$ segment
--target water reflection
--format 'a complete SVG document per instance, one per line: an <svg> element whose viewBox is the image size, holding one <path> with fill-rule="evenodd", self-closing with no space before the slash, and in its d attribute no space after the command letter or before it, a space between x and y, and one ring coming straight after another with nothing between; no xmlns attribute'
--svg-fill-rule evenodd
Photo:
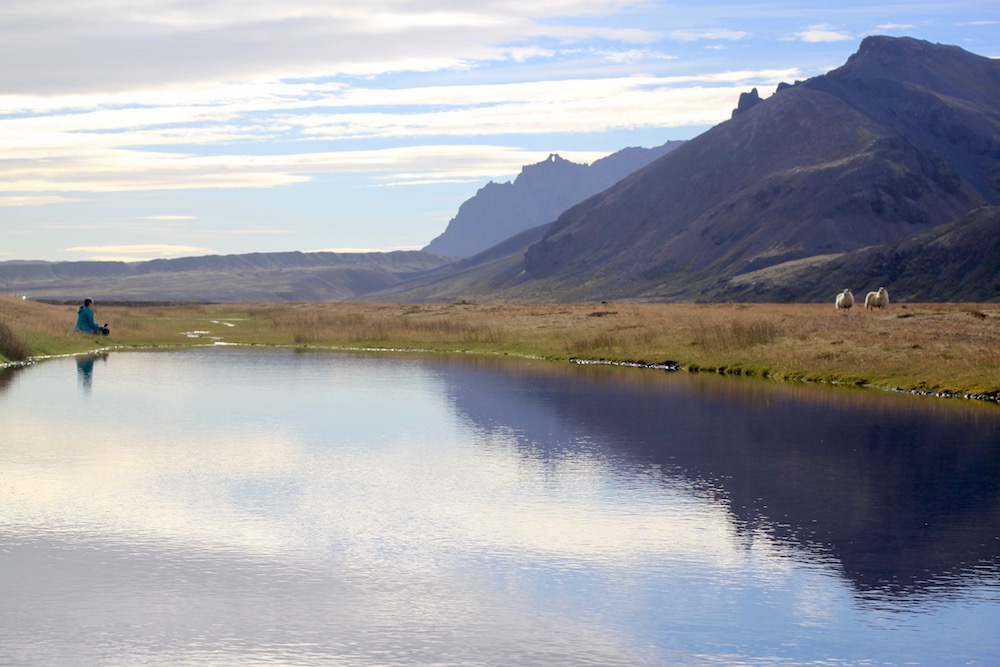
<svg viewBox="0 0 1000 667"><path fill-rule="evenodd" d="M866 392L817 390L682 374L489 359L205 349L173 353L115 353L101 359L99 391L79 391L88 383L67 381L68 359L34 366L0 402L0 664L573 665L991 664L1000 654L991 629L1000 619L997 462L1000 410Z"/></svg>
<svg viewBox="0 0 1000 667"><path fill-rule="evenodd" d="M0 366L0 395L10 387L18 373L24 369L24 365L14 365L10 366Z"/></svg>
<svg viewBox="0 0 1000 667"><path fill-rule="evenodd" d="M93 374L95 362L99 360L106 363L109 352L94 354L76 356L77 374L80 386L86 394L91 391L93 382Z"/></svg>
<svg viewBox="0 0 1000 667"><path fill-rule="evenodd" d="M667 382L647 372L522 367L485 386L479 379L482 368L496 363L487 359L463 365L451 377L452 401L472 421L486 430L517 420L516 436L528 456L561 457L562 440L547 436L558 431L604 444L601 455L631 466L661 468L726 502L740 531L751 535L765 525L769 534L835 558L859 595L904 596L929 592L940 595L956 584L977 583L982 567L1000 565L1000 413L995 406L967 405L867 391L791 386L710 376L693 377L684 382Z"/></svg>

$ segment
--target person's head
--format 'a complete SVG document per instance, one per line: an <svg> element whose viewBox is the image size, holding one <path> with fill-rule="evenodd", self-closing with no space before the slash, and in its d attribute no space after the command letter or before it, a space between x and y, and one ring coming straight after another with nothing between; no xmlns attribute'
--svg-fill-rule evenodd
<svg viewBox="0 0 1000 667"><path fill-rule="evenodd" d="M94 301L90 298L85 298L83 303L84 307L88 307L92 306L93 302Z"/></svg>

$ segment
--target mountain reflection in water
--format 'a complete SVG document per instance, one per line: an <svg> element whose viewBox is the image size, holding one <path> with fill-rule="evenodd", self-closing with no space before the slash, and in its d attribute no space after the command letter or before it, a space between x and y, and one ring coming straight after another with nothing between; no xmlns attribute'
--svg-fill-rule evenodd
<svg viewBox="0 0 1000 667"><path fill-rule="evenodd" d="M875 597L940 593L974 579L985 566L1000 564L1000 410L991 405L957 405L952 401L885 394L877 391L781 385L772 382L698 375L683 383L665 382L654 371L524 366L493 375L490 384L482 383L482 370L503 363L482 358L474 363L464 361L449 375L451 396L459 410L480 427L490 429L512 423L528 457L560 458L565 438L551 439L551 433L576 432L602 447L602 453L622 465L659 466L670 475L681 475L708 494L725 500L739 529L752 532L764 525L772 536L791 540L835 559L860 595Z"/></svg>
<svg viewBox="0 0 1000 667"><path fill-rule="evenodd" d="M992 629L1000 620L1000 409L992 405L643 369L588 366L458 355L358 354L216 347L165 353L117 353L75 360L58 359L0 376L0 664L54 667L105 664L219 665L504 665L703 666L996 664L1000 654Z"/></svg>

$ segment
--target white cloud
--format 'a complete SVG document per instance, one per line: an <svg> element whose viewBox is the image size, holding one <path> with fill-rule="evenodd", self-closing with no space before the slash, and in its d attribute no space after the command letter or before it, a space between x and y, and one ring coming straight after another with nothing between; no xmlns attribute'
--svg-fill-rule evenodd
<svg viewBox="0 0 1000 667"><path fill-rule="evenodd" d="M11 207L42 206L54 204L72 203L82 201L78 198L60 196L44 196L46 195L32 196L0 196L0 207Z"/></svg>
<svg viewBox="0 0 1000 667"><path fill-rule="evenodd" d="M847 41L855 39L854 35L843 32L827 25L815 25L809 27L802 31L791 34L784 39L789 40L800 41L811 43Z"/></svg>
<svg viewBox="0 0 1000 667"><path fill-rule="evenodd" d="M258 3L223 1L204 4L157 0L124 3L95 1L51 0L0 9L0 60L11 65L0 70L0 89L43 92L121 90L168 85L177 88L199 82L284 77L311 77L341 74L363 75L434 71L511 58L527 40L549 39L566 42L600 39L636 43L653 41L654 34L642 28L610 26L599 20L581 23L580 18L604 16L632 3L621 0L565 0L539 3L502 1L470 3L448 0L421 3L399 0L376 0L365 3L305 1Z"/></svg>
<svg viewBox="0 0 1000 667"><path fill-rule="evenodd" d="M397 88L348 86L339 84L269 82L187 91L174 101L160 93L137 94L133 104L123 104L121 95L71 96L64 98L0 97L0 110L15 116L0 124L0 147L6 158L0 165L0 191L23 197L30 193L60 193L223 188L265 188L304 182L319 173L376 173L390 176L382 182L415 183L463 180L514 173L545 155L481 141L485 137L601 132L620 129L676 127L713 124L726 119L744 87L796 78L796 70L720 71L702 76L629 76L480 85ZM421 140L425 145L331 151L332 143L388 139ZM474 143L442 144L443 138L474 139ZM281 142L280 152L268 145Z"/></svg>
<svg viewBox="0 0 1000 667"><path fill-rule="evenodd" d="M18 66L0 70L0 105L1 192L9 205L55 202L71 193L198 189L265 188L301 183L320 173L377 173L376 185L454 182L513 173L539 156L484 137L543 136L713 124L727 118L743 84L795 78L789 73L724 72L700 76L581 76L472 85L350 85L334 76L470 69L494 64L568 58L572 54L622 68L676 58L647 45L663 35L644 26L603 20L643 0L562 0L545 4L523 0L486 0L472 6L460 0L383 0L357 5L311 0L257 3L223 0L204 6L169 0L41 0L0 8L1 58ZM749 33L740 29L675 30L668 35L678 41L745 39ZM379 147L340 149L367 140L381 142ZM423 146L386 147L387 142L415 142ZM473 140L462 147L442 145Z"/></svg>
<svg viewBox="0 0 1000 667"><path fill-rule="evenodd" d="M94 253L111 253L119 257L123 254L134 255L148 255L165 256L185 254L194 254L198 255L211 254L216 252L208 248L183 245L149 244L141 244L139 245L114 245L92 246L81 246L66 248L65 252Z"/></svg>
<svg viewBox="0 0 1000 667"><path fill-rule="evenodd" d="M594 52L606 61L616 63L635 63L662 60L676 60L677 56L671 55L648 49L631 49L618 51L600 50Z"/></svg>
<svg viewBox="0 0 1000 667"><path fill-rule="evenodd" d="M669 31L667 35L670 39L687 42L693 41L712 40L720 40L737 41L745 39L750 36L749 32L740 30L722 29L678 29Z"/></svg>

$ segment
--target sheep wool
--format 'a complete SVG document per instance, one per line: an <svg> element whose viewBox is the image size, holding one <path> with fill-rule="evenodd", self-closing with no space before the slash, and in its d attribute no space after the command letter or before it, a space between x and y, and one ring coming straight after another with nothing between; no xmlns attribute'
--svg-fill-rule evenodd
<svg viewBox="0 0 1000 667"><path fill-rule="evenodd" d="M880 287L877 292L875 291L870 292L866 295L865 304L866 309L873 309L878 308L880 309L887 308L889 304L889 298L887 290L883 287Z"/></svg>
<svg viewBox="0 0 1000 667"><path fill-rule="evenodd" d="M855 303L853 295L849 289L846 289L836 296L835 304L837 311L843 310L845 311L851 308Z"/></svg>

